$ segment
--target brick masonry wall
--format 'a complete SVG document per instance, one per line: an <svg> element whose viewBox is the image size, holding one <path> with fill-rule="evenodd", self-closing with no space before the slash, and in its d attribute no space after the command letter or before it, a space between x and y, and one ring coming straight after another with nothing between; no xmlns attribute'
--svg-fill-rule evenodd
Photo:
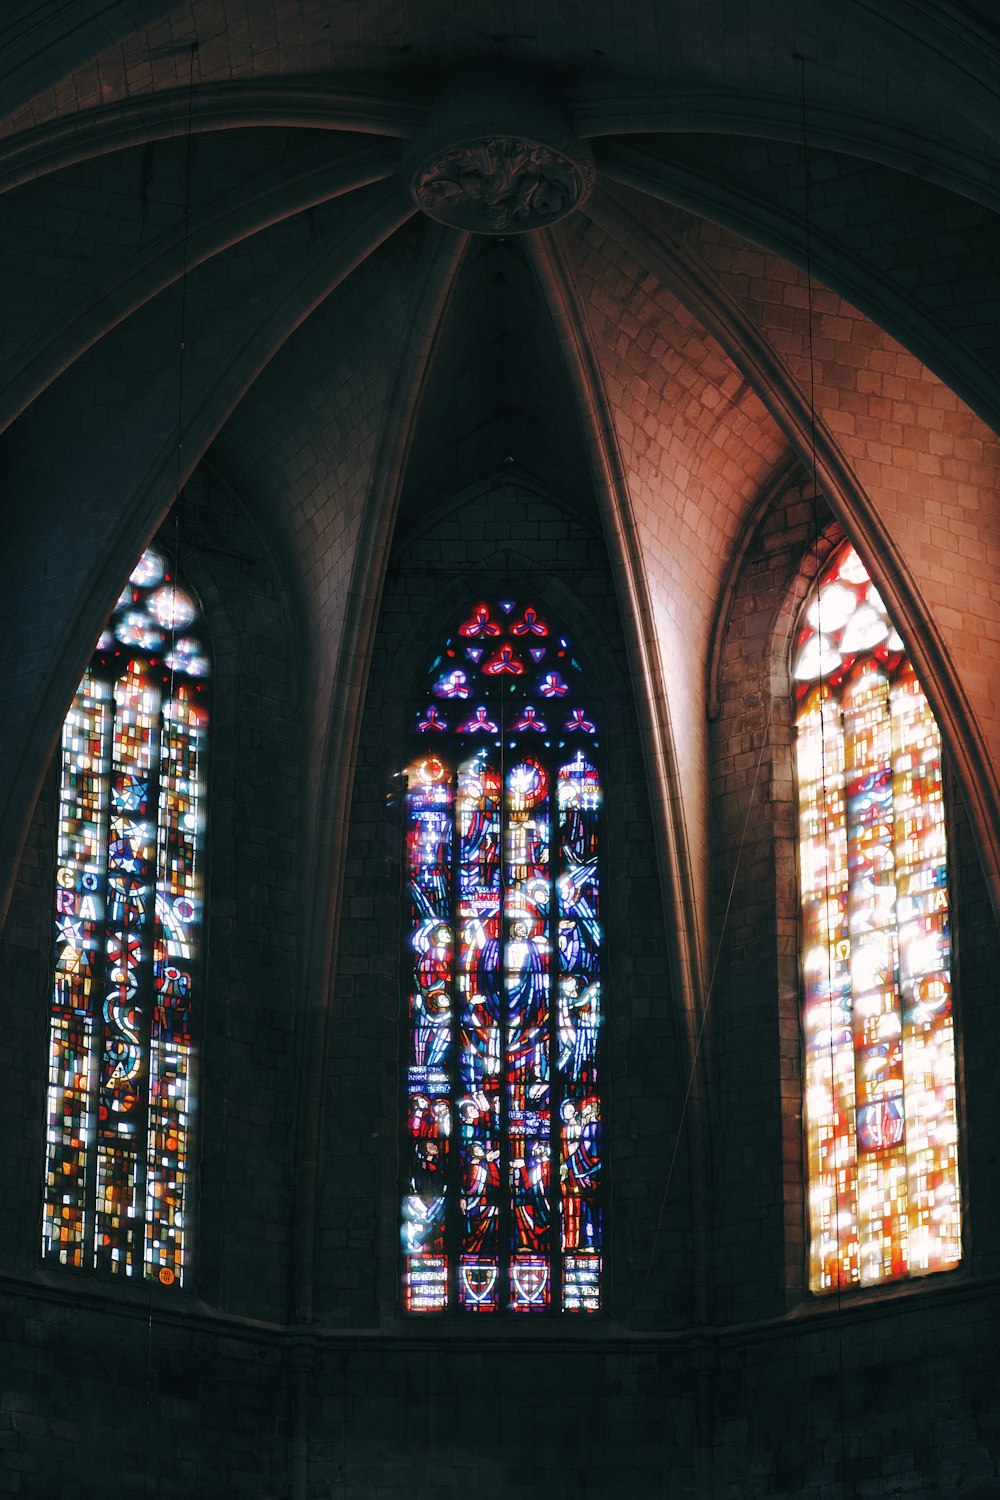
<svg viewBox="0 0 1000 1500"><path fill-rule="evenodd" d="M665 1495L684 1500L696 1494L697 1453L689 1357L621 1342L603 1349L598 1338L577 1346L512 1340L500 1345L482 1337L451 1346L411 1340L395 1346L330 1353L318 1369L313 1401L312 1497L344 1496L346 1500L465 1500L472 1495L487 1500L547 1500L553 1496L600 1500L620 1496L659 1500Z"/></svg>
<svg viewBox="0 0 1000 1500"><path fill-rule="evenodd" d="M710 728L711 755L713 958L717 962L709 1034L716 1071L713 1163L716 1176L716 1312L724 1323L784 1309L787 1286L801 1293L803 1255L798 1003L797 878L793 840L795 829L791 758L791 712L784 661L795 575L813 537L814 511L797 487L785 490L748 547L730 609L716 683L719 715Z"/></svg>
<svg viewBox="0 0 1000 1500"><path fill-rule="evenodd" d="M752 501L787 456L787 443L758 396L696 314L689 309L595 225L570 220L579 287L604 376L646 571L683 798L679 813L690 850L699 903L705 898L701 877L708 860L704 768L706 761L704 676L712 618L726 563Z"/></svg>
<svg viewBox="0 0 1000 1500"><path fill-rule="evenodd" d="M405 765L404 714L421 692L422 673L466 604L501 585L522 597L530 587L542 610L563 622L592 677L595 708L607 725L608 807L607 821L609 1149L612 1177L611 1310L616 1319L687 1321L690 1295L684 1144L658 1240L655 1233L667 1162L674 1139L680 1072L646 791L623 644L602 542L550 502L517 481L476 494L413 538L390 565L359 746L333 1008L327 1109L324 1214L318 1268L326 1317L373 1326L395 1317L397 1302L399 1069L404 994L400 974L403 868L399 770Z"/></svg>
<svg viewBox="0 0 1000 1500"><path fill-rule="evenodd" d="M5 1207L0 1219L0 1494L92 1500L107 1493L112 1471L122 1494L177 1497L218 1492L276 1498L285 1494L287 1411L282 1382L284 1355L270 1328L288 1317L293 1034L297 880L297 673L286 631L287 606L259 535L222 487L208 477L188 489L159 543L179 556L181 572L202 601L213 660L207 847L208 965L200 988L192 1280L182 1291L116 1285L90 1274L41 1269L39 1255L57 774L52 766L31 828L0 953L6 1024L0 1087L0 1197Z"/></svg>
<svg viewBox="0 0 1000 1500"><path fill-rule="evenodd" d="M287 1495L287 1406L283 1388L284 1360L279 1346L264 1333L219 1331L207 1317L167 1318L123 1297L89 1298L0 1290L3 1374L0 1398L0 1494L31 1500L101 1500L112 1492L142 1500L182 1500L213 1494L281 1500Z"/></svg>
<svg viewBox="0 0 1000 1500"><path fill-rule="evenodd" d="M814 286L812 334L808 312L809 294L804 275L788 264L718 228L699 221L694 231L699 252L762 331L804 392L814 387L816 410L855 473L892 542L893 554L885 566L908 574L907 587L927 609L994 762L999 731L991 654L1000 633L996 501L1000 468L1000 445L995 434L928 368L845 301L823 286Z"/></svg>
<svg viewBox="0 0 1000 1500"><path fill-rule="evenodd" d="M799 605L839 536L823 505L794 483L775 501L749 544L734 593L720 661L718 720L712 725L713 903L718 964L710 1029L715 1067L713 1320L720 1328L712 1368L715 1496L992 1496L1000 1475L995 1367L989 1349L997 1335L997 1158L996 1043L991 1038L1000 944L969 825L952 777L947 778L959 1053L965 1258L957 1272L833 1299L810 1296L805 1287L806 1248L798 998L796 830L788 653ZM741 1337L724 1325L757 1323Z"/></svg>
<svg viewBox="0 0 1000 1500"><path fill-rule="evenodd" d="M625 649L601 539L527 483L515 479L472 492L397 547L386 582L358 753L332 1016L317 1271L322 1322L358 1329L356 1346L347 1333L316 1360L310 1427L310 1494L449 1496L612 1494L624 1483L630 1494L692 1493L694 1413L684 1363L628 1342L628 1327L685 1326L691 1319L691 1252L685 1136L667 1192L667 1167L676 1136L682 1080L647 797ZM607 726L606 908L608 1313L589 1328L558 1318L544 1327L403 1316L398 1311L398 1224L400 1189L401 1033L406 1012L400 950L404 913L400 779L406 761L405 714L421 695L423 672L463 610L499 586L532 600L567 630L593 684L593 710Z"/></svg>
<svg viewBox="0 0 1000 1500"><path fill-rule="evenodd" d="M833 1500L910 1495L989 1500L998 1485L995 1368L999 1240L993 1007L998 941L967 821L955 794L951 818L961 1039L966 1262L956 1274L828 1302L805 1294L792 788L784 652L794 605L808 587L815 508L795 485L779 496L749 543L733 594L719 670L719 717L711 727L715 921L721 956L707 1040L714 1066L710 1324L693 1333L686 1139L664 1196L683 1087L644 778L623 642L601 539L522 480L471 492L398 546L387 581L359 745L329 1053L317 1257L317 1324L287 1342L294 992L297 687L283 596L253 528L211 478L189 490L179 523L182 562L205 604L214 651L216 687L202 1161L196 1287L176 1298L38 1270L35 1260L42 1121L54 788L50 779L31 830L1 956L8 1018L0 1123L11 1146L0 1159L3 1225L0 1494L92 1500L105 1493L111 1451L122 1491L167 1499L216 1491L276 1500L289 1494L295 1365L306 1363L299 1415L308 1443L308 1495L441 1497L568 1494ZM607 854L610 1284L609 1315L587 1326L511 1327L401 1318L397 1305L401 826L392 773L405 763L404 714L430 653L462 603L503 577L530 584L572 636L609 729Z"/></svg>
<svg viewBox="0 0 1000 1500"><path fill-rule="evenodd" d="M420 418L406 468L407 505L430 507L478 482L482 475L496 472L510 459L542 485L578 506L592 497L588 465L572 390L566 378L551 378L562 367L552 324L523 246L517 237L501 240L475 236L467 248L421 399ZM407 525L408 515L400 514L400 525Z"/></svg>

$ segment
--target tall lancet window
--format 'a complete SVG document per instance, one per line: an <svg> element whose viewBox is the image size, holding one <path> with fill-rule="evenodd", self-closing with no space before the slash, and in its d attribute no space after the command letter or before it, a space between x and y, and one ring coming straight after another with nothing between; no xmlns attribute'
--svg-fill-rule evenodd
<svg viewBox="0 0 1000 1500"><path fill-rule="evenodd" d="M476 605L432 664L413 728L406 803L408 919L404 980L409 994L405 1057L405 1155L402 1212L403 1306L410 1312L516 1313L593 1312L601 1306L601 908L599 848L602 794L598 735L571 646L533 605L506 598Z"/></svg>
<svg viewBox="0 0 1000 1500"><path fill-rule="evenodd" d="M55 896L55 961L50 1030L47 1145L42 1254L49 1262L181 1285L190 1262L187 1226L191 1185L190 1137L194 1087L191 1030L202 944L207 655L197 605L177 582L163 553L151 547L138 561L73 700L63 728Z"/></svg>
<svg viewBox="0 0 1000 1500"><path fill-rule="evenodd" d="M961 1234L946 837L939 731L904 646L856 551L849 544L838 551L807 604L793 655L797 743L810 1287L816 1292L882 1282L954 1267L961 1255Z"/></svg>

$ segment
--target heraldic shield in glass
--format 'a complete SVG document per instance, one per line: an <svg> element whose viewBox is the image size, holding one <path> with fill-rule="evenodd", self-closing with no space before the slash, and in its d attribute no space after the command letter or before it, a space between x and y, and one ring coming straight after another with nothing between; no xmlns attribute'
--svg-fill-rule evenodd
<svg viewBox="0 0 1000 1500"><path fill-rule="evenodd" d="M402 1303L409 1312L499 1313L594 1312L601 1307L601 913L599 847L602 795L598 736L569 642L534 608L508 598L474 606L429 671L425 695L412 719L405 814L409 910L403 974L408 993L402 1243Z"/></svg>
<svg viewBox="0 0 1000 1500"><path fill-rule="evenodd" d="M189 1258L190 1135L194 1085L191 1022L202 929L207 655L195 600L176 581L164 556L151 547L135 567L74 698L62 734L55 903L55 958L49 1046L47 1151L43 1219L43 1257L54 1263L182 1285Z"/></svg>
<svg viewBox="0 0 1000 1500"><path fill-rule="evenodd" d="M836 554L808 601L793 652L797 758L810 1287L817 1293L949 1269L962 1255L946 837L939 730L904 647L857 552L847 544Z"/></svg>

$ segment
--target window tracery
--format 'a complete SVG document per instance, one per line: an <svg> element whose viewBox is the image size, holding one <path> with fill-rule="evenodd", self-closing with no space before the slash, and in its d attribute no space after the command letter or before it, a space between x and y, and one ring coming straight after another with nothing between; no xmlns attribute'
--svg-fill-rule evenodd
<svg viewBox="0 0 1000 1500"><path fill-rule="evenodd" d="M810 1288L818 1292L948 1269L962 1256L946 831L939 729L900 637L856 550L847 543L824 571L805 609L792 657L799 808L799 850Z"/></svg>
<svg viewBox="0 0 1000 1500"><path fill-rule="evenodd" d="M601 911L599 850L602 791L597 730L581 691L581 674L567 638L556 633L536 607L505 599L477 604L429 669L427 697L412 720L413 750L407 773L406 828L408 893L405 1178L402 1207L403 1305L408 1312L597 1311L601 1304Z"/></svg>
<svg viewBox="0 0 1000 1500"><path fill-rule="evenodd" d="M197 605L175 579L163 553L152 547L141 556L102 636L65 720L61 745L55 912L55 963L50 1019L47 1144L43 1218L43 1257L50 1262L181 1285L189 1260L187 1232L191 1176L190 1137L194 1078L191 1021L203 922L203 852L208 659Z"/></svg>

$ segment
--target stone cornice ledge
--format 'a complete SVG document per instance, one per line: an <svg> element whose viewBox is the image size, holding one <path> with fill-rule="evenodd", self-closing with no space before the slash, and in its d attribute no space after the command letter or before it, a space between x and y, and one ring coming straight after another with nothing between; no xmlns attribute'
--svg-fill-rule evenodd
<svg viewBox="0 0 1000 1500"><path fill-rule="evenodd" d="M415 1349L513 1350L525 1348L579 1351L582 1345L609 1353L626 1353L635 1349L683 1352L781 1339L831 1329L839 1319L848 1326L904 1315L927 1315L949 1307L1000 1298L1000 1275L971 1277L962 1270L904 1282L896 1286L807 1299L777 1316L721 1325L650 1331L630 1331L615 1319L597 1316L571 1327L561 1319L530 1327L465 1325L454 1319L430 1327L418 1317L394 1317L382 1328L325 1327L318 1324L286 1324L218 1311L192 1293L163 1291L157 1287L121 1287L75 1277L66 1283L59 1273L39 1269L34 1275L0 1274L0 1297L74 1308L84 1314L108 1314L169 1327L292 1350L305 1343L314 1349L407 1353Z"/></svg>

